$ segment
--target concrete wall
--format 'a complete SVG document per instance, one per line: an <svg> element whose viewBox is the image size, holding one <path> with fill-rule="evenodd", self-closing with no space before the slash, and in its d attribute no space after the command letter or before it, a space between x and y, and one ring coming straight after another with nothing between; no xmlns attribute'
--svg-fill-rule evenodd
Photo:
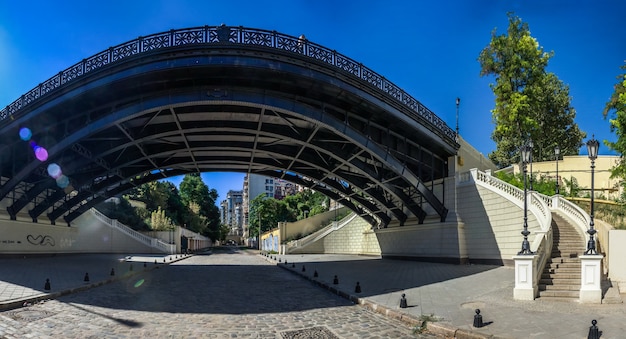
<svg viewBox="0 0 626 339"><path fill-rule="evenodd" d="M285 241L289 239L293 240L310 234L330 224L334 220L336 215L341 215L347 210L344 206L335 210L329 211L315 215L311 217L294 222L283 222L279 223L279 227L281 230L281 242Z"/></svg>
<svg viewBox="0 0 626 339"><path fill-rule="evenodd" d="M523 237L520 233L523 229L523 207L486 188L472 182L460 183L457 190L458 200L464 202L458 205L457 214L464 224L465 237L467 254L471 262L478 262L511 265L513 264L512 257L520 251ZM533 214L529 210L528 217L529 240L532 245L536 232L540 230L539 223Z"/></svg>
<svg viewBox="0 0 626 339"><path fill-rule="evenodd" d="M626 230L609 230L609 249L605 250L608 252L608 267L609 265L608 276L612 281L617 283L621 292L624 293L626 290L626 264L624 264L624 258L626 258L626 240Z"/></svg>
<svg viewBox="0 0 626 339"><path fill-rule="evenodd" d="M73 222L71 227L19 221L0 220L0 253L5 254L40 253L153 253L153 249L130 237L124 233L101 222L88 212L79 217Z"/></svg>
<svg viewBox="0 0 626 339"><path fill-rule="evenodd" d="M371 228L370 224L360 217L355 217L353 220L344 226L330 233L325 237L302 248L296 248L290 253L308 253L345 254L368 255L380 255L381 251L376 234Z"/></svg>

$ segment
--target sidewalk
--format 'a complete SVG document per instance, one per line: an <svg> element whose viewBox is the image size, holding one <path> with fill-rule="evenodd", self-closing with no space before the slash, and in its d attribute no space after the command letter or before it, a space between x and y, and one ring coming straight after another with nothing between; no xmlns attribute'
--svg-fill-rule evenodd
<svg viewBox="0 0 626 339"><path fill-rule="evenodd" d="M433 316L440 319L428 323L429 331L461 338L587 338L592 319L596 320L602 339L624 338L626 331L626 303L593 305L574 302L541 300L529 301L513 301L514 269L510 267L483 265L455 265L384 259L352 255L271 255L266 259L275 262L278 266L303 276L317 284L376 311L414 324L422 316ZM485 327L473 328L475 309L480 309ZM406 297L408 308L399 308L402 294ZM360 294L355 292L357 281L361 290ZM339 284L332 284L336 274ZM319 277L313 277L316 271Z"/></svg>
<svg viewBox="0 0 626 339"><path fill-rule="evenodd" d="M164 264L168 264L186 258L182 255L137 255L129 256L121 254L66 254L68 255L44 256L32 256L5 258L0 258L0 310L4 310L19 307L27 303L35 302L39 300L50 299L63 295L102 285L143 270L154 269ZM46 290L47 282L49 282L49 290Z"/></svg>

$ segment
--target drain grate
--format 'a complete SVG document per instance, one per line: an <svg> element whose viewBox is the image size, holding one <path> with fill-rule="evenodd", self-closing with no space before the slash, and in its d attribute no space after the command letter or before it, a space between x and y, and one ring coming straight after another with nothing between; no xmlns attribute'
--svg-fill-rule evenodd
<svg viewBox="0 0 626 339"><path fill-rule="evenodd" d="M284 339L341 339L325 327L313 327L309 328L298 330L283 332L281 337Z"/></svg>
<svg viewBox="0 0 626 339"><path fill-rule="evenodd" d="M27 309L23 309L12 311L6 312L5 315L15 320L20 321L29 322L38 320L54 315L54 313L41 310L34 310L25 308Z"/></svg>

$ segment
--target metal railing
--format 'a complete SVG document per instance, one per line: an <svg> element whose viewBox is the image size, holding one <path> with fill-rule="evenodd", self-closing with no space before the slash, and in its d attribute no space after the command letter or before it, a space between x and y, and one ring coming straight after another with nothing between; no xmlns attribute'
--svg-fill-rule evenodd
<svg viewBox="0 0 626 339"><path fill-rule="evenodd" d="M408 110L404 113L417 121L431 126L433 130L453 141L457 135L443 120L406 92L379 74L348 57L333 50L309 41L302 37L298 38L273 31L259 29L223 26L206 26L173 30L154 34L132 40L107 49L83 60L58 73L26 93L0 111L0 120L4 120L40 99L49 95L61 87L97 70L145 53L152 53L159 50L176 48L181 46L200 47L212 46L221 47L231 45L250 45L274 49L306 56L319 62L333 66L365 82L394 99Z"/></svg>

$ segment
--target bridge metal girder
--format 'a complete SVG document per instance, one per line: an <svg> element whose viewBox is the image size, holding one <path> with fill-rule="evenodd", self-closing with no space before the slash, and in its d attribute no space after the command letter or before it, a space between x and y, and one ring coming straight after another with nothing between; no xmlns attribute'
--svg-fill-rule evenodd
<svg viewBox="0 0 626 339"><path fill-rule="evenodd" d="M21 159L16 171L2 171L10 178L0 188L0 198L16 191L17 200L9 207L14 215L31 201L37 206L28 213L38 214L53 206L50 216L57 217L67 212L71 214L85 206L76 196L94 200L91 178L107 176L130 166L142 171L174 167L184 163L184 172L199 171L217 164L206 156L219 153L211 149L199 147L194 124L202 125L205 119L193 119L193 114L202 115L202 105L228 105L239 108L241 113L218 113L213 127L221 128L221 132L234 139L239 135L254 136L254 142L242 143L249 151L247 172L263 171L265 167L281 165L282 170L307 172L319 182L337 183L335 176L353 185L347 196L360 197L378 217L392 215L402 223L406 217L405 209L423 221L422 197L444 220L447 210L419 177L424 159L402 158L398 148L400 136L389 132L410 125L415 121L428 121L429 112L419 104L405 97L397 102L387 102L385 96L393 98L396 92L379 94L377 87L353 75L346 69L338 71L322 63L313 68L308 64L310 56L293 56L291 51L274 54L264 46L257 53L237 55L232 45L224 55L217 52L216 57L194 52L210 47L191 49L169 49L162 54L152 52L150 59L133 58L132 65L113 65L104 72L91 73L82 83L69 82L54 100L46 99L28 107L24 114L16 115L16 125L0 127L1 132L15 132L18 125L27 125L33 119L50 117L43 126L60 141L47 147L51 161L57 161L74 145L86 143L78 152L87 154L93 165L70 174L78 191L53 201L62 190L51 195L35 183L31 174L44 168L38 161ZM448 156L455 148L448 140L433 143L440 153L430 153L431 159ZM416 133L432 138L437 128L416 124ZM416 105L420 114L408 118L398 112ZM241 159L222 157L229 166L241 171ZM30 182L23 193L17 191L22 182ZM116 189L125 184L122 177L114 183ZM180 139L173 141L169 132L177 133ZM211 142L225 150L230 149L222 144ZM228 72L229 77L211 77ZM187 108L199 106L199 113ZM112 190L96 190L108 195ZM346 187L338 183L337 192ZM329 150L328 143L338 146ZM229 120L223 116L237 116ZM444 169L436 175L446 174ZM392 125L387 118L395 119Z"/></svg>

